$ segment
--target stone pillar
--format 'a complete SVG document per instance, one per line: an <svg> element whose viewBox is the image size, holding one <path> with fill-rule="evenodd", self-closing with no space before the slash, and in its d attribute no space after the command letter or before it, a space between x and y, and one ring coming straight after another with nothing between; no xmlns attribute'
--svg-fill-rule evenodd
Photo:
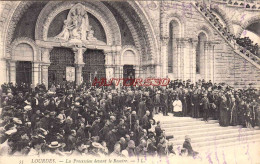
<svg viewBox="0 0 260 164"><path fill-rule="evenodd" d="M33 67L32 72L33 70L32 79L32 83L34 87L39 83L41 82L40 79L40 71L41 73L40 68L40 63L38 62L33 62Z"/></svg>
<svg viewBox="0 0 260 164"><path fill-rule="evenodd" d="M115 61L116 53L112 51L104 51L105 55L105 61L106 75L106 79L108 80L112 78L113 78L114 74L114 69Z"/></svg>
<svg viewBox="0 0 260 164"><path fill-rule="evenodd" d="M84 64L76 64L75 67L75 74L76 78L75 76L76 85L80 85L83 81L82 73L82 69L84 66Z"/></svg>
<svg viewBox="0 0 260 164"><path fill-rule="evenodd" d="M205 42L204 47L204 66L205 72L204 77L205 81L208 81L208 75L209 69L208 58L210 54L209 53L209 47L208 42Z"/></svg>
<svg viewBox="0 0 260 164"><path fill-rule="evenodd" d="M83 81L82 72L82 68L84 67L85 63L83 61L83 55L86 50L86 48L80 47L76 48L73 48L73 50L75 54L75 77L76 75L75 79L76 85L80 85Z"/></svg>
<svg viewBox="0 0 260 164"><path fill-rule="evenodd" d="M181 69L183 70L183 80L186 80L191 79L191 70L192 64L191 66L192 55L190 53L191 46L190 42L192 41L189 40L184 40L183 45L182 43L183 53L182 57L183 55L182 65Z"/></svg>
<svg viewBox="0 0 260 164"><path fill-rule="evenodd" d="M190 42L191 46L191 56L190 54L191 60L191 79L192 83L195 83L196 81L196 49L198 42L199 41L193 40Z"/></svg>
<svg viewBox="0 0 260 164"><path fill-rule="evenodd" d="M215 55L214 50L215 46L213 44L211 48L212 52L211 50L212 54L211 52L211 80L213 84L214 82L214 75L215 71L214 73L215 67Z"/></svg>
<svg viewBox="0 0 260 164"><path fill-rule="evenodd" d="M41 65L42 78L42 82L46 87L47 89L48 87L48 67L51 65L49 64L45 64Z"/></svg>
<svg viewBox="0 0 260 164"><path fill-rule="evenodd" d="M51 64L50 59L50 52L52 48L41 48L41 62L42 60L41 69L41 81L44 85L45 83L46 88L48 88L48 68L50 65Z"/></svg>
<svg viewBox="0 0 260 164"><path fill-rule="evenodd" d="M180 58L181 54L181 43L179 39L177 41L177 60L176 58L177 62L177 79L181 79L181 69L180 71L181 67L181 56Z"/></svg>
<svg viewBox="0 0 260 164"><path fill-rule="evenodd" d="M13 83L14 85L16 82L16 61L9 61L9 75L10 73L9 77L9 81Z"/></svg>
<svg viewBox="0 0 260 164"><path fill-rule="evenodd" d="M161 77L164 77L162 78L166 77L166 76L168 72L168 49L169 37L162 37L161 40L161 63L162 67L161 72Z"/></svg>

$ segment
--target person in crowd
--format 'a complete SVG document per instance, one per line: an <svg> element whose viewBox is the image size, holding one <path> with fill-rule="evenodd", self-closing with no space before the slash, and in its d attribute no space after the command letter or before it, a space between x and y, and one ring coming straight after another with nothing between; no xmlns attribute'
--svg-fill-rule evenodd
<svg viewBox="0 0 260 164"><path fill-rule="evenodd" d="M200 104L203 110L204 118L203 116L204 121L208 121L210 106L210 105L207 95L207 93L204 93L204 97L201 99L201 103Z"/></svg>
<svg viewBox="0 0 260 164"><path fill-rule="evenodd" d="M176 97L176 99L173 103L173 108L174 116L182 116L182 103L180 99L179 101L179 97Z"/></svg>
<svg viewBox="0 0 260 164"><path fill-rule="evenodd" d="M137 155L136 152L135 147L136 149L135 144L135 142L133 140L129 140L128 143L128 144L125 150L121 151L123 152L121 153L125 155L125 157L133 157Z"/></svg>
<svg viewBox="0 0 260 164"><path fill-rule="evenodd" d="M191 145L191 138L190 137L186 135L185 138L185 140L183 144L183 148L187 150L188 152L188 156L195 156L199 154L198 152L194 151Z"/></svg>

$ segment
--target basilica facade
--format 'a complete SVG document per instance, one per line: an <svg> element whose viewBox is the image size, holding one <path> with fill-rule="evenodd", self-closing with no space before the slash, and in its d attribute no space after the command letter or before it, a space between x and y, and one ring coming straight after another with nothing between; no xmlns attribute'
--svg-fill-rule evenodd
<svg viewBox="0 0 260 164"><path fill-rule="evenodd" d="M47 86L70 80L79 84L83 82L91 82L95 77L118 78L144 78L153 77L189 80L195 82L201 79L210 80L214 83L224 82L237 88L241 88L251 83L256 87L260 87L260 61L258 57L237 44L234 38L249 36L254 43L259 42L260 6L257 2L217 0L213 1L182 1L177 1L12 1L0 1L0 68L1 74L0 83L10 82L17 83L29 83L33 85L44 82Z"/></svg>

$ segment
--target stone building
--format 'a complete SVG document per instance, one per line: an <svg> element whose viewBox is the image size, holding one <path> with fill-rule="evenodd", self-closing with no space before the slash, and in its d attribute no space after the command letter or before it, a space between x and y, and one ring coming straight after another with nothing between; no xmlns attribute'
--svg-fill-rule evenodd
<svg viewBox="0 0 260 164"><path fill-rule="evenodd" d="M254 82L256 87L260 87L260 71L259 58L248 52L243 53L240 47L233 41L226 37L224 29L238 38L245 36L247 32L256 35L252 39L254 43L259 42L260 6L256 1L220 0L203 1L199 2L183 0L175 1L51 1L0 1L0 68L1 74L0 83L9 82L24 82L33 84L42 83L48 84L62 82L71 75L72 79L78 84L85 81L91 81L95 77L117 78L130 77L168 77L172 79L190 79L193 83L199 79L210 80L215 83L224 82L239 88ZM218 23L211 20L213 13Z"/></svg>

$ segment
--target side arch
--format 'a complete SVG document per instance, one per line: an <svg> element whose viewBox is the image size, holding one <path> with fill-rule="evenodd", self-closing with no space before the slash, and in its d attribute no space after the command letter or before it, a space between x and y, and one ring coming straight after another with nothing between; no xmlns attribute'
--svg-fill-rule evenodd
<svg viewBox="0 0 260 164"><path fill-rule="evenodd" d="M16 47L20 44L24 44L23 43L27 44L31 46L33 50L33 61L40 61L40 59L38 55L39 55L40 51L39 47L35 44L35 41L29 38L25 37L20 37L22 38L19 38L13 41L11 45L11 59L13 59L14 55L13 56Z"/></svg>
<svg viewBox="0 0 260 164"><path fill-rule="evenodd" d="M256 15L258 16L254 16L250 18L249 18L239 27L236 37L240 37L242 33L249 25L254 23L258 21L260 21L260 15Z"/></svg>

